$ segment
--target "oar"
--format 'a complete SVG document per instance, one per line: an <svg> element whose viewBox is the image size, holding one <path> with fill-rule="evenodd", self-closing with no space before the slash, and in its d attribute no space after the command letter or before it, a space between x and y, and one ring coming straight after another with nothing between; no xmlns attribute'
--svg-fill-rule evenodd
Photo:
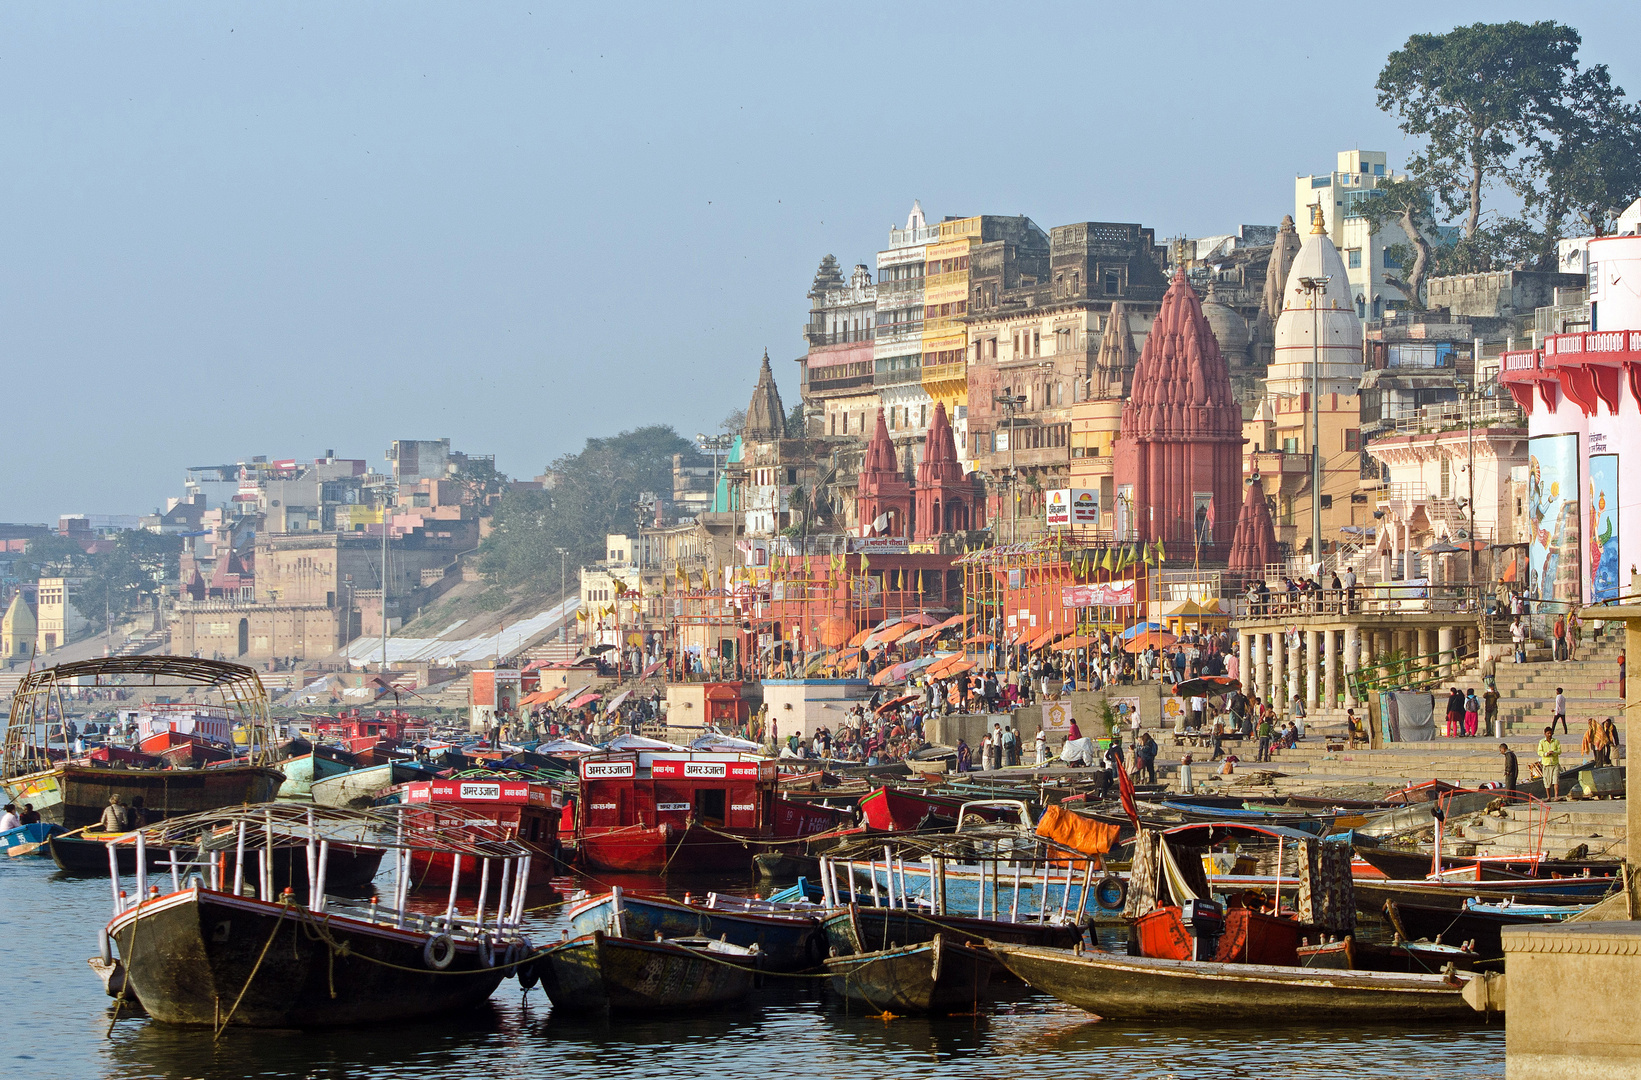
<svg viewBox="0 0 1641 1080"><path fill-rule="evenodd" d="M46 841L30 842L14 846L7 850L7 854L11 857L21 857L36 854L45 846ZM81 833L92 827L88 825L69 832L50 834L54 836L70 837Z"/></svg>

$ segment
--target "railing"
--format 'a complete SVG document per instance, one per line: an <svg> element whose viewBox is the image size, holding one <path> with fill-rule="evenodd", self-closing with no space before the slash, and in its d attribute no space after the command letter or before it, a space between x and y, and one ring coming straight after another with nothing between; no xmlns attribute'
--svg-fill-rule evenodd
<svg viewBox="0 0 1641 1080"><path fill-rule="evenodd" d="M1476 655L1473 649L1462 646L1448 650L1405 657L1394 653L1387 655L1383 663L1378 658L1370 659L1354 670L1345 672L1351 694L1360 702L1372 695L1387 690L1421 690L1448 684L1455 678L1460 668Z"/></svg>
<svg viewBox="0 0 1641 1080"><path fill-rule="evenodd" d="M1309 615L1453 614L1465 616L1466 623L1479 616L1484 607L1482 599L1491 594L1494 584L1426 584L1399 582L1364 583L1359 578L1354 601L1350 600L1346 590L1325 587L1316 592L1290 595L1285 589L1272 588L1266 598L1250 602L1247 617L1253 620L1278 620ZM1281 566L1275 571L1278 578L1287 570Z"/></svg>
<svg viewBox="0 0 1641 1080"><path fill-rule="evenodd" d="M922 372L920 368L909 368L885 372L881 371L874 373L873 379L874 385L895 385L907 383L919 383L922 378Z"/></svg>
<svg viewBox="0 0 1641 1080"><path fill-rule="evenodd" d="M966 363L962 362L943 364L925 365L922 370L922 382L931 382L966 379Z"/></svg>
<svg viewBox="0 0 1641 1080"><path fill-rule="evenodd" d="M858 330L827 332L810 329L806 331L806 338L811 346L824 346L862 342L869 342L874 340L875 327L866 327Z"/></svg>

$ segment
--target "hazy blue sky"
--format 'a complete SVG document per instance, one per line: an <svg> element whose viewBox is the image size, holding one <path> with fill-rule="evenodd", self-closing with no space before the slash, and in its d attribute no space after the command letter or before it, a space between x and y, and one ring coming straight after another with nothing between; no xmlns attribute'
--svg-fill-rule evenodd
<svg viewBox="0 0 1641 1080"><path fill-rule="evenodd" d="M389 439L445 437L523 477L592 436L659 421L691 435L745 405L765 346L790 404L811 277L821 255L868 262L916 197L930 214L1026 213L1044 227L1076 220L1141 221L1163 237L1275 222L1292 207L1292 177L1330 167L1335 151L1356 145L1405 157L1404 139L1375 107L1372 84L1386 54L1412 34L1481 19L1557 17L1583 31L1585 62L1606 62L1635 94L1637 18L1619 6L1377 3L1338 20L1314 4L1061 4L587 5L322 3L316 4L9 4L0 9L0 336L9 451L0 480L0 521L54 521L61 512L147 513L179 490L183 468L258 455L311 458L331 449L380 464Z"/></svg>

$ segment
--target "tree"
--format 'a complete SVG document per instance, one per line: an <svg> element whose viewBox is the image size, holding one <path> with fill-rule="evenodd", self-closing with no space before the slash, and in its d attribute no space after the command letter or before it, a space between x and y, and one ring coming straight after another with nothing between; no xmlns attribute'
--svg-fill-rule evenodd
<svg viewBox="0 0 1641 1080"><path fill-rule="evenodd" d="M1545 20L1534 23L1473 24L1441 34L1412 35L1401 50L1391 53L1377 80L1378 107L1399 117L1401 131L1425 140L1425 148L1410 161L1410 171L1437 196L1449 213L1464 215L1463 237L1472 240L1481 227L1484 195L1497 184L1513 182L1522 164L1519 157L1539 130L1553 126L1564 114L1578 75L1577 50L1582 40L1575 29Z"/></svg>
<svg viewBox="0 0 1641 1080"><path fill-rule="evenodd" d="M802 401L797 401L791 408L785 422L786 437L795 439L807 437L805 410Z"/></svg>
<svg viewBox="0 0 1641 1080"><path fill-rule="evenodd" d="M1433 260L1431 238L1434 228L1431 212L1431 196L1427 188L1416 180L1387 179L1380 182L1372 197L1357 202L1356 211L1376 231L1394 222L1407 238L1406 244L1387 245L1387 254L1400 260L1408 269L1403 279L1386 275L1385 282L1403 293L1414 307L1424 308L1424 284Z"/></svg>
<svg viewBox="0 0 1641 1080"><path fill-rule="evenodd" d="M730 435L740 435L745 431L747 416L745 409L732 409L720 424L721 430Z"/></svg>
<svg viewBox="0 0 1641 1080"><path fill-rule="evenodd" d="M53 532L28 540L23 559L17 561L16 571L21 581L36 581L42 577L73 577L82 575L91 568L93 560L80 543Z"/></svg>
<svg viewBox="0 0 1641 1080"><path fill-rule="evenodd" d="M580 453L559 458L548 469L548 486L544 489L511 489L499 499L490 532L479 551L479 568L491 581L512 586L536 579L557 584L560 564L559 548L566 549L572 567L603 558L605 535L630 530L635 524L635 508L643 491L671 491L673 455L683 454L690 465L700 460L697 450L668 426L652 425L602 439L589 439Z"/></svg>
<svg viewBox="0 0 1641 1080"><path fill-rule="evenodd" d="M92 557L89 571L77 590L76 605L87 617L98 618L105 613L117 617L148 606L162 584L179 578L182 539L141 530L132 530L119 533L112 550Z"/></svg>
<svg viewBox="0 0 1641 1080"><path fill-rule="evenodd" d="M508 477L496 469L493 457L466 457L458 463L452 478L459 487L463 504L483 510L506 489Z"/></svg>

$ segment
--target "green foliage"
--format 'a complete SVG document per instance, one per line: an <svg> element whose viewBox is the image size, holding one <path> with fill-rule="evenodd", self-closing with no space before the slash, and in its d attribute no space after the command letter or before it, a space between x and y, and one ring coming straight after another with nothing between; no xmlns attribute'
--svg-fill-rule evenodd
<svg viewBox="0 0 1641 1080"><path fill-rule="evenodd" d="M497 470L493 458L469 458L459 463L452 477L459 487L464 505L481 508L486 506L505 491L509 478Z"/></svg>
<svg viewBox="0 0 1641 1080"><path fill-rule="evenodd" d="M1582 39L1574 28L1550 21L1463 25L1443 34L1416 34L1389 56L1376 84L1380 108L1398 117L1402 131L1423 141L1422 149L1409 160L1409 185L1365 206L1365 216L1399 224L1410 241L1397 255L1406 255L1408 291L1421 286L1426 273L1469 273L1505 265L1554 269L1558 238L1604 230L1641 191L1641 112L1611 80L1605 64L1582 68L1577 55ZM1422 252L1419 237L1432 238L1438 212L1459 221L1460 240ZM1520 214L1501 214L1487 206L1499 192L1513 193L1520 201Z"/></svg>
<svg viewBox="0 0 1641 1080"><path fill-rule="evenodd" d="M785 424L787 438L806 438L806 421L803 403L799 401L792 406L786 419Z"/></svg>
<svg viewBox="0 0 1641 1080"><path fill-rule="evenodd" d="M119 532L111 550L88 556L78 543L57 536L29 543L28 558L39 558L34 576L69 576L83 579L71 594L74 606L87 618L100 619L107 613L115 618L150 606L161 585L178 577L182 539L140 530Z"/></svg>
<svg viewBox="0 0 1641 1080"><path fill-rule="evenodd" d="M90 571L93 562L80 543L57 534L53 533L29 540L23 558L16 562L15 570L21 580L31 582L43 577L78 577Z"/></svg>
<svg viewBox="0 0 1641 1080"><path fill-rule="evenodd" d="M605 534L631 531L637 523L635 508L642 491L671 492L672 455L683 453L691 465L699 458L693 446L668 426L652 425L602 439L589 439L580 454L563 456L548 467L549 487L544 490L510 490L498 501L492 521L493 530L480 547L478 567L493 582L507 587L532 581L553 586L560 572L560 547L568 551L565 560L572 573L580 565L603 557Z"/></svg>
<svg viewBox="0 0 1641 1080"><path fill-rule="evenodd" d="M499 586L493 586L480 593L475 599L475 603L483 611L495 611L503 609L508 605L510 598L506 590Z"/></svg>

